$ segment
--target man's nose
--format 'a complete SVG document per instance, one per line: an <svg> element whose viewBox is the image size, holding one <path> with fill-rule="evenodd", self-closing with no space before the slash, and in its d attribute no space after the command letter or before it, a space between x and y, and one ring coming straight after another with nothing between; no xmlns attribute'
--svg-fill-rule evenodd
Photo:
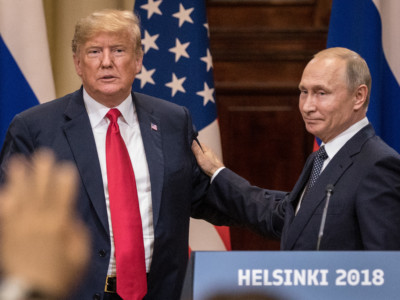
<svg viewBox="0 0 400 300"><path fill-rule="evenodd" d="M113 59L112 55L110 51L104 51L102 57L102 59L101 63L102 67L107 68L111 66L112 66Z"/></svg>
<svg viewBox="0 0 400 300"><path fill-rule="evenodd" d="M310 93L307 93L309 94L303 96L303 98L301 102L301 107L300 107L303 112L308 112L315 111L316 107L315 100L315 96Z"/></svg>

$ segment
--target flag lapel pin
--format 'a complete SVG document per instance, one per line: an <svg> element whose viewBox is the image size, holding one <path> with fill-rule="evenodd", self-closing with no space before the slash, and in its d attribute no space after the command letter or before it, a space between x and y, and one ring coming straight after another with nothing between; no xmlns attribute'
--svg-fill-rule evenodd
<svg viewBox="0 0 400 300"><path fill-rule="evenodd" d="M158 126L156 124L152 123L151 124L151 129L155 131L159 130L158 129Z"/></svg>

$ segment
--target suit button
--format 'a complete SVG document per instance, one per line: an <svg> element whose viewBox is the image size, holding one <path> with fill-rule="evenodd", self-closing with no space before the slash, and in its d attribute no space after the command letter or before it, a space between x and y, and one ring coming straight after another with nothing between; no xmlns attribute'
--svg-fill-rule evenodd
<svg viewBox="0 0 400 300"><path fill-rule="evenodd" d="M106 255L106 251L103 249L102 248L99 252L100 257L105 257Z"/></svg>
<svg viewBox="0 0 400 300"><path fill-rule="evenodd" d="M101 298L100 294L98 293L97 293L93 295L93 300L100 300Z"/></svg>

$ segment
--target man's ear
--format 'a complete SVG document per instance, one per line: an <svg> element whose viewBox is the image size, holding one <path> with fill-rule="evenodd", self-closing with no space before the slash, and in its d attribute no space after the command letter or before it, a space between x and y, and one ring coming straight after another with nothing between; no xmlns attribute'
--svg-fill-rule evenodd
<svg viewBox="0 0 400 300"><path fill-rule="evenodd" d="M368 92L368 88L365 84L361 84L356 90L354 97L355 97L354 108L357 111L362 108L363 108L365 103L367 99Z"/></svg>
<svg viewBox="0 0 400 300"><path fill-rule="evenodd" d="M136 57L136 74L140 73L141 71L143 59L143 55Z"/></svg>
<svg viewBox="0 0 400 300"><path fill-rule="evenodd" d="M81 62L80 57L78 52L73 54L73 59L76 72L80 77L82 73L81 70L81 64L80 64Z"/></svg>

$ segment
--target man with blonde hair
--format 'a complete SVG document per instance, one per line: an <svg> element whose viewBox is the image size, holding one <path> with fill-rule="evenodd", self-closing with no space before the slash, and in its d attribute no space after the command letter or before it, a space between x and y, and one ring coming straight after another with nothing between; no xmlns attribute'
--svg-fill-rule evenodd
<svg viewBox="0 0 400 300"><path fill-rule="evenodd" d="M271 234L281 239L281 250L400 250L400 156L376 135L366 116L368 106L371 83L371 77L366 62L356 53L346 48L330 48L317 53L305 68L299 86L300 91L299 106L307 131L322 140L321 148L309 157L296 184L291 192L275 191L252 186L247 181L223 166L210 149L203 145L202 149L194 142L192 147L201 168L213 179L208 195L208 200L222 212L265 235ZM324 208L328 204L323 235L320 230Z"/></svg>
<svg viewBox="0 0 400 300"><path fill-rule="evenodd" d="M90 231L92 239L92 255L86 277L79 282L79 290L69 298L74 299L179 299L188 258L189 216L204 217L210 210L201 206L201 199L209 185L209 180L198 167L191 151L191 144L195 134L189 112L186 108L156 98L133 92L132 85L136 75L141 70L143 56L138 18L130 11L104 10L95 12L77 23L72 44L73 58L77 74L82 78L82 88L59 99L35 107L15 116L9 128L0 157L1 167L0 180L4 180L6 162L14 153L22 153L29 156L37 149L44 147L52 149L58 160L72 161L76 166L80 177L80 186L77 209Z"/></svg>

